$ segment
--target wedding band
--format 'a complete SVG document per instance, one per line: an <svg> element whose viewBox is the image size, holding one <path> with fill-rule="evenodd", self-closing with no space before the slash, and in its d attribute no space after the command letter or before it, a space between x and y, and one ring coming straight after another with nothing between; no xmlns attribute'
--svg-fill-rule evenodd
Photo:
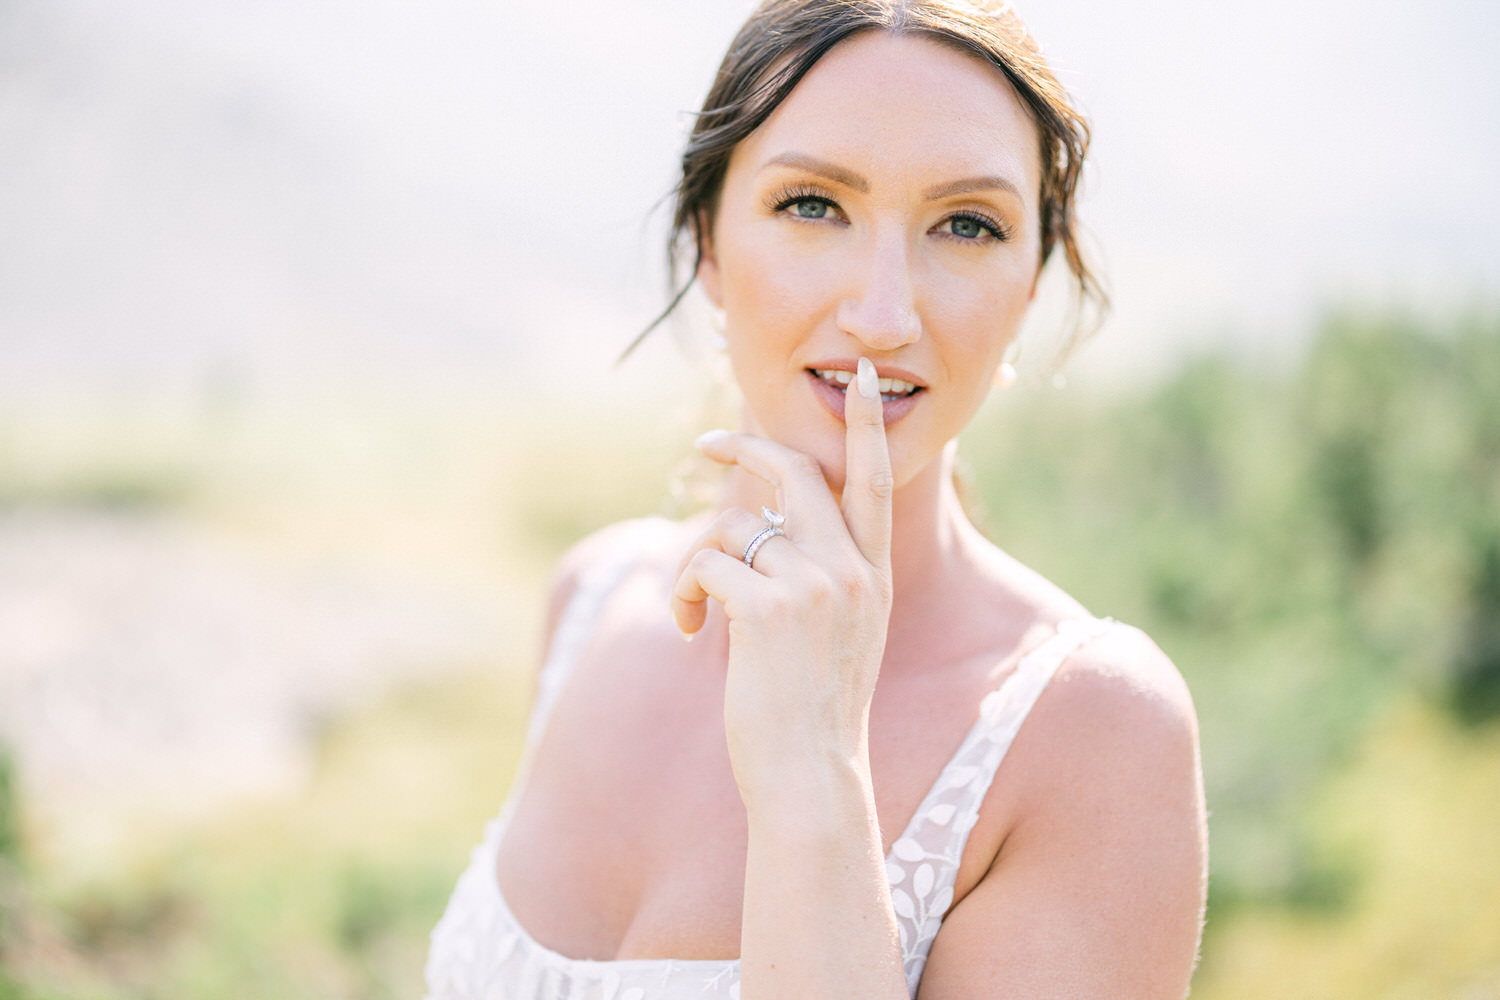
<svg viewBox="0 0 1500 1000"><path fill-rule="evenodd" d="M753 568L753 562L756 555L763 544L772 537L786 535L783 527L785 520L785 516L767 507L762 507L762 515L765 527L752 537L746 546L741 559L747 567Z"/></svg>

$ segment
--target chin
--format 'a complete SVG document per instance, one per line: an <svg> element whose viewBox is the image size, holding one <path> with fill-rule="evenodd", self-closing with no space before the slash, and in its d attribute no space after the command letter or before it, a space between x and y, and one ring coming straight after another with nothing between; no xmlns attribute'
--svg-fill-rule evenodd
<svg viewBox="0 0 1500 1000"><path fill-rule="evenodd" d="M847 469L844 439L840 437L836 441L829 443L819 442L816 446L804 439L801 445L792 441L783 442L788 446L808 455L818 462L825 481L835 497L840 497L847 481ZM923 470L942 459L942 450L928 457L928 462L916 465L898 444L891 452L891 465L894 487L898 491L920 477Z"/></svg>

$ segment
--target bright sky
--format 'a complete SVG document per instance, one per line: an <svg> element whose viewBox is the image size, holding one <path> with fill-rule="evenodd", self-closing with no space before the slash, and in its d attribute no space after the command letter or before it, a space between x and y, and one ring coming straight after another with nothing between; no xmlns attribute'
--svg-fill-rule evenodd
<svg viewBox="0 0 1500 1000"><path fill-rule="evenodd" d="M597 373L663 301L658 199L670 186L681 135L749 0L655 0L651 3L343 0L11 0L0 14L0 394L141 387L186 388L224 379L267 389L330 378L539 378L564 366ZM1117 315L1090 353L1092 363L1126 376L1159 370L1186 351L1226 339L1251 356L1293 345L1326 305L1357 300L1439 311L1476 298L1500 302L1500 6L1475 0L1266 0L1252 5L1160 0L1150 6L1037 0L1017 6L1095 122L1097 147L1082 211L1106 259Z"/></svg>

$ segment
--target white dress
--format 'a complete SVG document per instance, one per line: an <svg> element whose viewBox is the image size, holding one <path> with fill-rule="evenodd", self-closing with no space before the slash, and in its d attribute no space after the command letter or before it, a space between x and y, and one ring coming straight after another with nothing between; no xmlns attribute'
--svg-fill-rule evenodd
<svg viewBox="0 0 1500 1000"><path fill-rule="evenodd" d="M497 851L527 768L525 764L501 814L489 823L433 932L426 970L427 1000L704 1000L739 997L739 960L585 960L566 957L538 943L517 920L500 891L496 877ZM977 720L892 847L886 863L909 993L915 997L928 952L953 898L955 879L966 840L998 767L1027 714L1059 666L1072 652L1113 625L1108 619L1061 622L1055 634L1024 656L1000 687L981 700ZM527 739L528 757L610 591L635 561L634 556L587 572L560 620L542 673Z"/></svg>

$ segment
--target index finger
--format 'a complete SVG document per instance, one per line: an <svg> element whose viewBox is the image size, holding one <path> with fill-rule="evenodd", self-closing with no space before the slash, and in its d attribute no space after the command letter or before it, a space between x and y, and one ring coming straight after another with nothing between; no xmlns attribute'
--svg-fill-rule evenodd
<svg viewBox="0 0 1500 1000"><path fill-rule="evenodd" d="M846 449L845 480L841 504L845 521L851 536L867 560L879 569L889 570L892 496L894 483L884 423L884 412L875 367L868 358L860 357L853 385L845 394Z"/></svg>

